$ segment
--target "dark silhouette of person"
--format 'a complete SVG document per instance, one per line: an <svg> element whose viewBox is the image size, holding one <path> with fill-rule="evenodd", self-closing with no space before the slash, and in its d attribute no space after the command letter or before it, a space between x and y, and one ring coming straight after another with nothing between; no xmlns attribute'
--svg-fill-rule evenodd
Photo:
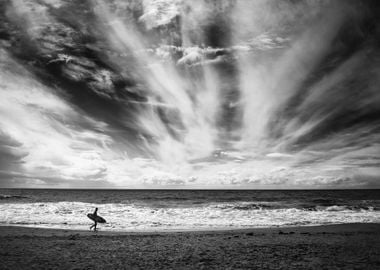
<svg viewBox="0 0 380 270"><path fill-rule="evenodd" d="M93 227L95 232L97 229L97 222L96 217L97 219L97 214L98 208L95 208L95 210L93 214L93 219L95 223L90 227L90 231Z"/></svg>

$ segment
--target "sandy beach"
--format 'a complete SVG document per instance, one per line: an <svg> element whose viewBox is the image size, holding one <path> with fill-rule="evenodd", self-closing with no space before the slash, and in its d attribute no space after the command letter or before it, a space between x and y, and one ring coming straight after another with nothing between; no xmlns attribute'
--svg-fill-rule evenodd
<svg viewBox="0 0 380 270"><path fill-rule="evenodd" d="M0 269L7 269L380 269L380 224L345 224L324 226L254 229L214 231L172 232L122 232L118 233L102 231L95 232L30 228L20 227L0 227Z"/></svg>

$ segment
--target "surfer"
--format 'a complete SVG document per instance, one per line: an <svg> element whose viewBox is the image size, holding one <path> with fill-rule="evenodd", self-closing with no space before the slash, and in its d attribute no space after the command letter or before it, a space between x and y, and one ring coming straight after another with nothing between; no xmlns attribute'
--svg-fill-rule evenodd
<svg viewBox="0 0 380 270"><path fill-rule="evenodd" d="M95 209L94 213L90 214L92 213L87 214L87 217L92 220L94 221L94 224L90 227L90 231L93 227L95 232L97 229L97 224L100 223L106 223L106 220L97 214L98 208L95 208Z"/></svg>
<svg viewBox="0 0 380 270"><path fill-rule="evenodd" d="M98 208L95 208L95 210L93 214L90 213L88 214L87 215L88 218L94 221L94 224L90 227L90 231L93 227L95 232L97 229L97 224L100 223L106 223L106 220L100 216L97 215Z"/></svg>
<svg viewBox="0 0 380 270"><path fill-rule="evenodd" d="M98 216L97 214L98 208L95 208L95 210L93 214L93 217L91 218L95 223L90 227L90 231L93 227L95 232L96 231L97 223L97 216Z"/></svg>

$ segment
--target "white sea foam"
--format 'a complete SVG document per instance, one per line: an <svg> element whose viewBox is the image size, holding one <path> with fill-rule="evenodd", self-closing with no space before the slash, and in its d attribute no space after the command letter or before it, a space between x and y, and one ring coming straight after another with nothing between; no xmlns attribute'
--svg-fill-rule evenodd
<svg viewBox="0 0 380 270"><path fill-rule="evenodd" d="M49 202L45 203L18 203L0 204L0 225L16 225L40 227L74 229L87 229L91 222L85 215L93 211L94 207L99 207L99 214L107 220L107 224L102 224L101 229L109 231L166 230L209 229L234 228L261 227L303 225L313 225L361 222L380 222L380 211L366 210L362 209L353 210L342 207L331 207L321 210L310 211L303 209L290 208L284 209L237 209L228 204L211 204L194 207L157 208L131 204L94 204L79 202Z"/></svg>

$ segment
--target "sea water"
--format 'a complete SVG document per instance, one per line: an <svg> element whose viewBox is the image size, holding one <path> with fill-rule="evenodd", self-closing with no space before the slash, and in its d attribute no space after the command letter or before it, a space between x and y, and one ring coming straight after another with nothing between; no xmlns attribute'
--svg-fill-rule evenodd
<svg viewBox="0 0 380 270"><path fill-rule="evenodd" d="M99 226L102 231L150 231L226 229L264 227L301 226L349 223L380 223L380 190L83 190L41 189L0 189L0 225L13 225L52 228L75 229L88 229L92 222L86 215L94 211L95 206L99 208L98 214L106 219L107 223Z"/></svg>

